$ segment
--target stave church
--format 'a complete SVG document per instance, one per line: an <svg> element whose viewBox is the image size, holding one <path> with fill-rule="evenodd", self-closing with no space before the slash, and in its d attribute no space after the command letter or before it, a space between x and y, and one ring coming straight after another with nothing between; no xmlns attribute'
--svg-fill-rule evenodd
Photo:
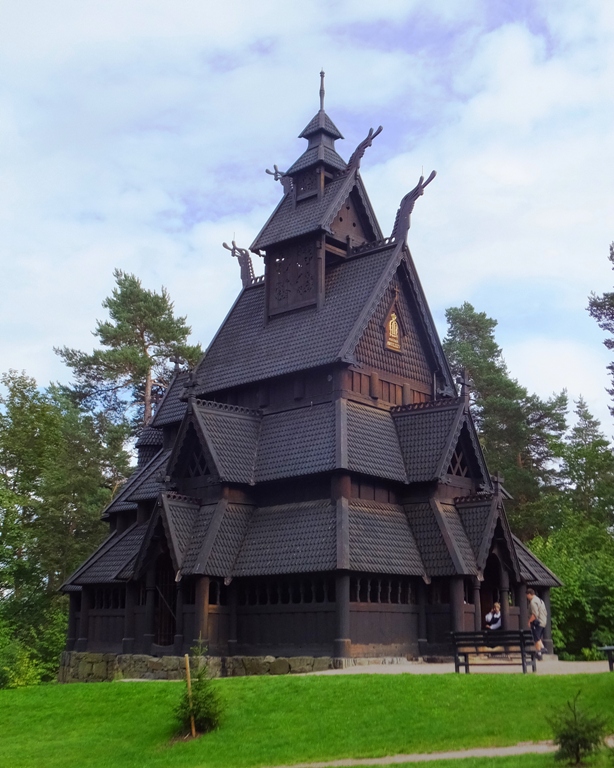
<svg viewBox="0 0 614 768"><path fill-rule="evenodd" d="M382 233L360 174L361 161L381 129L371 130L346 163L335 147L342 135L325 110L322 78L319 110L299 135L307 144L285 173L274 167L282 198L248 249L226 246L238 262L243 287L199 364L190 372L178 371L151 421L138 438L138 467L102 515L110 527L109 536L62 586L71 599L67 650L160 656L185 654L199 637L216 656L426 657L450 652L449 631L481 629L494 600L501 602L504 629L527 626L526 587L532 585L548 604L550 588L561 583L512 533L505 515L502 479L489 473L473 423L466 382L453 380L408 245L409 217L435 173L402 198L391 234ZM255 278L251 259L264 259L264 275Z"/></svg>

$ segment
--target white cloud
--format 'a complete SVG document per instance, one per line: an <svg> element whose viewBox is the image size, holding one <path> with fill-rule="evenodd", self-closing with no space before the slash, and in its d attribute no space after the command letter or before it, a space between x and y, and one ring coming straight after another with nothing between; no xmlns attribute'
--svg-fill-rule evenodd
<svg viewBox="0 0 614 768"><path fill-rule="evenodd" d="M0 310L0 370L23 367L43 381L67 376L50 347L64 344L88 349L102 299L110 292L115 265L138 274L149 288L165 285L205 346L239 290L239 269L220 243L235 238L248 246L278 200L279 190L263 168L292 162L303 149L296 136L317 109L318 69L327 69L327 109L348 139L339 149L347 157L369 127L384 123L385 130L364 159L364 176L384 230L389 231L400 199L423 171L439 173L414 212L409 242L435 314L466 299L506 322L505 353L523 384L544 393L561 387L564 376L550 352L543 354L553 365L520 365L523 353L531 361L542 343L569 353L588 380L604 380L604 354L584 310L589 290L606 291L613 281L607 258L614 204L614 94L614 7L598 0L542 2L529 9L477 0L466 3L384 0L378 4L323 0L298 6L277 0L212 5L194 0L111 1L61 0L55 3L5 1L0 7ZM601 383L589 397L606 401Z"/></svg>

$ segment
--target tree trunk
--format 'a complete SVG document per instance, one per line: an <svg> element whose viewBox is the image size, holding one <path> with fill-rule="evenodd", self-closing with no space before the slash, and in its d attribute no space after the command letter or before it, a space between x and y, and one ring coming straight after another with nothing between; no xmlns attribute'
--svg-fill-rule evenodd
<svg viewBox="0 0 614 768"><path fill-rule="evenodd" d="M152 373L150 367L147 372L144 396L144 425L148 425L151 420L152 416Z"/></svg>

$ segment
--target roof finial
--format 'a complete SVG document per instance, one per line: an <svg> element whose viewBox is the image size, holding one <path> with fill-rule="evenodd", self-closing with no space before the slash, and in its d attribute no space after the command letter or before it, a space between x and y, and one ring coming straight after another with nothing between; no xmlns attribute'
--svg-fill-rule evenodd
<svg viewBox="0 0 614 768"><path fill-rule="evenodd" d="M320 73L320 89L319 93L320 99L320 111L324 111L324 99L325 95L324 82L325 73L323 68Z"/></svg>

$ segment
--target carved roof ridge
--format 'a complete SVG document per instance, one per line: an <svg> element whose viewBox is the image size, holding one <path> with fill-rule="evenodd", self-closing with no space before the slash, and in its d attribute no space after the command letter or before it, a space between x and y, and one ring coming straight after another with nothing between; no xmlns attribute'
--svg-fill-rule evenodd
<svg viewBox="0 0 614 768"><path fill-rule="evenodd" d="M212 401L196 399L195 404L201 407L205 407L211 409L215 409L223 412L240 414L258 417L262 416L262 411L258 409L250 409L245 407Z"/></svg>
<svg viewBox="0 0 614 768"><path fill-rule="evenodd" d="M456 497L452 500L455 506L468 504L472 504L478 502L490 501L494 498L493 493L486 491L480 491L464 496Z"/></svg>
<svg viewBox="0 0 614 768"><path fill-rule="evenodd" d="M455 408L464 403L464 397L454 397L452 398L440 398L429 402L417 403L406 405L395 406L390 409L392 414L399 413L417 412L419 411L436 409L441 408Z"/></svg>
<svg viewBox="0 0 614 768"><path fill-rule="evenodd" d="M174 501L180 501L188 503L193 504L200 507L202 504L200 500L194 497L192 497L173 491L166 491L161 493L166 499Z"/></svg>
<svg viewBox="0 0 614 768"><path fill-rule="evenodd" d="M357 255L369 251L384 248L396 244L396 240L391 237L387 237L352 247L351 252L352 255Z"/></svg>

